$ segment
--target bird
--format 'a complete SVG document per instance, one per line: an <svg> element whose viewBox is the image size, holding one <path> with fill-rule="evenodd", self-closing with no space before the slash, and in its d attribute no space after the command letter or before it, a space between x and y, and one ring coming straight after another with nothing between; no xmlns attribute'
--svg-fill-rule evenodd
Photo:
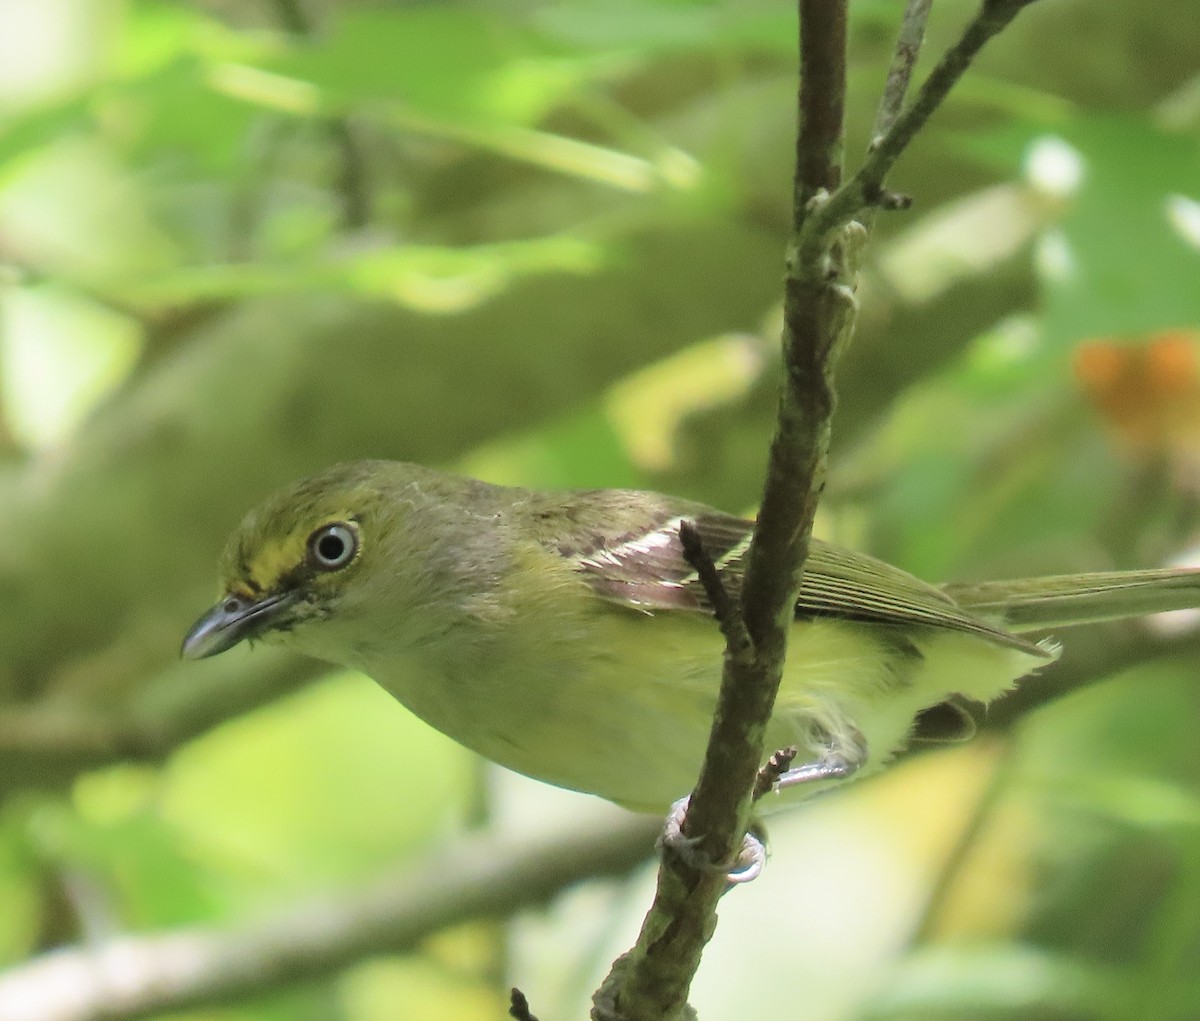
<svg viewBox="0 0 1200 1021"><path fill-rule="evenodd" d="M220 560L220 597L186 634L181 654L197 660L255 640L282 646L368 675L425 722L471 750L516 772L640 811L665 811L692 790L707 743L721 678L724 643L703 584L681 546L680 526L690 525L734 601L738 597L755 522L699 503L652 492L617 489L546 491L497 485L410 463L365 459L335 465L285 488L248 513L229 538ZM1028 633L1200 605L1200 570L1154 569L936 586L873 557L812 539L797 599L786 664L765 741L766 750L796 748L794 764L776 783L780 806L884 768L908 743L921 723L938 720L948 732L970 730L966 704L986 704L1058 657L1058 642Z"/></svg>

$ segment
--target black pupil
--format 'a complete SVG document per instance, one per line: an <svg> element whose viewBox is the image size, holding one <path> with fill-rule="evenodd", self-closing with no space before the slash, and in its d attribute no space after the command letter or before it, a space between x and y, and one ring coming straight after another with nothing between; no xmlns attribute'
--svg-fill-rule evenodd
<svg viewBox="0 0 1200 1021"><path fill-rule="evenodd" d="M344 557L347 548L345 540L338 534L331 532L322 536L317 543L317 551L322 560L329 562L338 562Z"/></svg>

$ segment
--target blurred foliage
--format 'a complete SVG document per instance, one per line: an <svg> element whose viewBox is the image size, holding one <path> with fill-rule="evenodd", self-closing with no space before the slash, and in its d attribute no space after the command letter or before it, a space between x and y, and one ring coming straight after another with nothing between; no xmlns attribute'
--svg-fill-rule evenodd
<svg viewBox="0 0 1200 1021"><path fill-rule="evenodd" d="M480 819L478 775L465 753L418 723L361 677L311 678L313 666L258 653L181 666L174 659L181 633L211 597L216 550L238 515L276 485L337 459L376 455L422 460L526 485L645 485L747 511L755 503L774 409L780 261L789 214L795 47L792 9L766 0L427 3L51 0L0 5L0 830L0 960L11 965L55 946L206 920L235 921L311 889L351 885ZM991 49L900 165L894 181L916 204L881 221L865 272L860 337L842 365L834 467L820 528L935 580L1137 565L1195 557L1200 460L1200 11L1192 0L1144 5L1042 0ZM703 1017L772 1013L809 1018L1193 1018L1200 1014L1200 784L1193 742L1200 715L1200 674L1194 656L1155 657L1040 711L995 742L930 754L779 822L768 876L730 899L695 993ZM511 981L526 989L541 1016L579 1016L602 966L629 943L644 898L644 876L629 889L585 888L498 934L483 924L449 932L412 958L374 960L319 986L191 1015L222 1020L498 1017ZM901 2L853 2L850 153L864 146ZM564 804L554 793L504 777L488 825L517 827ZM951 38L971 4L949 0L936 9L928 54ZM144 742L105 742L106 727Z"/></svg>

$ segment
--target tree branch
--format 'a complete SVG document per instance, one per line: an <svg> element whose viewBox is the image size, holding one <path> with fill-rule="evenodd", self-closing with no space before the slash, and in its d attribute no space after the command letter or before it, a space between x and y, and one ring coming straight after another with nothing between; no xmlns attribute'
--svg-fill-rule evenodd
<svg viewBox="0 0 1200 1021"><path fill-rule="evenodd" d="M124 1021L221 1003L322 978L370 956L413 951L425 938L452 925L480 917L503 917L546 902L580 880L624 875L648 858L658 826L647 817L633 816L615 823L606 816L605 823L518 844L495 836L482 837L433 853L428 859L382 879L356 893L320 899L290 908L257 924L236 928L194 928L111 940L94 947L54 951L0 975L0 1017L7 1021Z"/></svg>
<svg viewBox="0 0 1200 1021"><path fill-rule="evenodd" d="M798 98L798 124L793 192L793 231L801 230L810 199L820 191L836 188L841 181L846 74L845 69L847 38L847 4L843 2L822 3L811 0L799 0L800 32L799 36L800 84Z"/></svg>
<svg viewBox="0 0 1200 1021"><path fill-rule="evenodd" d="M216 661L201 671L192 670L188 685L165 682L139 694L132 704L105 711L89 704L63 705L52 701L0 706L0 789L23 787L49 789L68 784L80 773L127 761L160 762L187 742L225 722L292 693L330 669L315 660L263 650L252 665L231 656L228 663Z"/></svg>
<svg viewBox="0 0 1200 1021"><path fill-rule="evenodd" d="M800 246L802 254L821 251L827 235L839 229L862 210L879 204L884 178L924 124L943 101L985 44L1008 25L1023 8L1036 0L983 0L980 9L923 83L911 105L873 142L870 153L854 175L806 222Z"/></svg>
<svg viewBox="0 0 1200 1021"><path fill-rule="evenodd" d="M932 0L908 0L906 5L881 99L874 122L869 152L877 148L880 140L898 119L924 39L925 31ZM859 219L868 232L873 228L876 212L881 208L895 209L905 208L912 203L904 196L892 194L890 203L882 198L878 206L860 211Z"/></svg>
<svg viewBox="0 0 1200 1021"><path fill-rule="evenodd" d="M871 150L878 149L878 139L892 128L899 116L922 45L932 0L908 0L902 19L901 25L873 128Z"/></svg>
<svg viewBox="0 0 1200 1021"><path fill-rule="evenodd" d="M785 289L784 359L787 373L760 514L749 554L741 608L752 649L729 647L710 740L682 832L713 864L731 861L745 833L750 817L752 788L763 756L764 735L782 674L792 614L819 493L823 486L833 404L832 365L853 324L852 285L840 270L829 273L830 252L822 252L807 263L789 260ZM664 854L655 899L634 948L618 961L595 997L594 1018L678 1018L686 1012L686 997L703 949L715 926L715 906L727 883L719 868L704 868ZM847 0L799 0L800 52L799 126L794 192L793 236L800 233L814 197L837 185L841 172L847 19Z"/></svg>
<svg viewBox="0 0 1200 1021"><path fill-rule="evenodd" d="M593 1000L595 1021L677 1019L688 1014L686 997L703 949L715 926L715 907L727 881L718 866L730 861L748 826L754 781L763 757L765 733L781 679L794 610L819 496L824 486L835 396L832 371L855 326L858 251L867 231L850 220L864 208L891 202L882 192L883 177L980 48L1031 0L985 0L981 11L930 76L910 110L898 115L924 26L927 3L910 2L879 119L885 131L851 182L841 187L847 28L847 0L799 0L800 81L792 230L785 280L783 344L785 375L758 521L749 551L741 606L750 646L730 640L736 631L723 623L727 644L722 683L707 751L681 833L714 866L707 868L664 853L655 898L634 948L617 961Z"/></svg>

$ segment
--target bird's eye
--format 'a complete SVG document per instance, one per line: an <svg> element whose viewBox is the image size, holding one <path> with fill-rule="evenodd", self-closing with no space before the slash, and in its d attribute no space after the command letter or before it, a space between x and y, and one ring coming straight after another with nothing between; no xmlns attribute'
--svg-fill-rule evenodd
<svg viewBox="0 0 1200 1021"><path fill-rule="evenodd" d="M359 546L357 529L353 525L339 522L325 525L313 532L308 541L308 551L309 559L313 566L323 571L334 571L347 566L354 558Z"/></svg>

